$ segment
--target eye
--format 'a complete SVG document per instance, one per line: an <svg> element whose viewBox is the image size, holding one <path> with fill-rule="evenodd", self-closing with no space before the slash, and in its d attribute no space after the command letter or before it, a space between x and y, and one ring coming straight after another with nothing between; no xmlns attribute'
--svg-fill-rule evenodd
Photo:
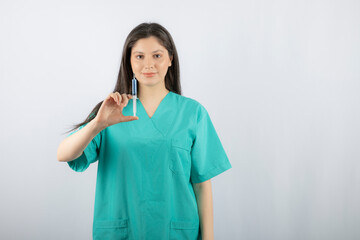
<svg viewBox="0 0 360 240"><path fill-rule="evenodd" d="M136 58L138 58L139 56L143 56L141 55L137 55Z"/></svg>
<svg viewBox="0 0 360 240"><path fill-rule="evenodd" d="M160 59L161 55L159 54L155 54L155 56L159 56Z"/></svg>

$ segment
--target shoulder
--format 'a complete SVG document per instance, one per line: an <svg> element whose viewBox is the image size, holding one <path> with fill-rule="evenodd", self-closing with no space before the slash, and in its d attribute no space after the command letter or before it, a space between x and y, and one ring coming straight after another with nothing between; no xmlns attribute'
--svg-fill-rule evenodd
<svg viewBox="0 0 360 240"><path fill-rule="evenodd" d="M179 108L179 114L183 113L186 114L185 116L189 117L195 124L199 124L199 122L206 121L208 121L210 118L209 114L207 110L204 105L197 100L193 99L193 98L181 95L174 93L175 96L177 100Z"/></svg>
<svg viewBox="0 0 360 240"><path fill-rule="evenodd" d="M190 97L184 96L185 95L180 95L176 93L173 92L173 94L177 100L179 102L180 106L185 107L189 110L193 112L197 113L200 111L206 111L205 107L198 101Z"/></svg>

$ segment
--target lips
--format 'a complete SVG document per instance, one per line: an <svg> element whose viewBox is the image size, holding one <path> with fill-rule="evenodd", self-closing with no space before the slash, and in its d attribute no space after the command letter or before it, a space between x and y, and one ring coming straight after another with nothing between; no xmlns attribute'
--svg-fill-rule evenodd
<svg viewBox="0 0 360 240"><path fill-rule="evenodd" d="M152 76L156 74L157 73L143 73L144 75L150 77L148 76Z"/></svg>

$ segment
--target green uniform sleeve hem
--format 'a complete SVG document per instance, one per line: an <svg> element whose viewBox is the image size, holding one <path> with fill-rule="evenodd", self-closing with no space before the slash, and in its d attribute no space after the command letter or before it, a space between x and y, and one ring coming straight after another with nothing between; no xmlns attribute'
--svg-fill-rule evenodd
<svg viewBox="0 0 360 240"><path fill-rule="evenodd" d="M232 167L229 161L228 160L218 167L214 168L205 174L200 176L196 176L191 178L192 179L191 182L194 183L198 183L206 181L226 171L227 170L231 169Z"/></svg>
<svg viewBox="0 0 360 240"><path fill-rule="evenodd" d="M89 164L88 159L86 155L87 155L91 154L88 152L89 150L88 148L90 144L84 149L84 150L82 154L77 158L71 161L67 162L70 168L77 172L82 172L86 170L89 166Z"/></svg>

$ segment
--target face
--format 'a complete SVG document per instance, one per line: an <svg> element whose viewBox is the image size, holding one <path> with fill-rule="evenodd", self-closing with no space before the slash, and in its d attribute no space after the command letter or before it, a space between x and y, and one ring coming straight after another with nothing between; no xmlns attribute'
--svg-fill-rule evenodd
<svg viewBox="0 0 360 240"><path fill-rule="evenodd" d="M152 36L147 38L139 39L132 48L131 53L131 65L133 72L140 85L153 86L160 84L165 84L164 80L168 69L171 65L172 58L169 57L167 49L162 46L158 41L156 37ZM155 73L152 75L147 75L144 73Z"/></svg>

